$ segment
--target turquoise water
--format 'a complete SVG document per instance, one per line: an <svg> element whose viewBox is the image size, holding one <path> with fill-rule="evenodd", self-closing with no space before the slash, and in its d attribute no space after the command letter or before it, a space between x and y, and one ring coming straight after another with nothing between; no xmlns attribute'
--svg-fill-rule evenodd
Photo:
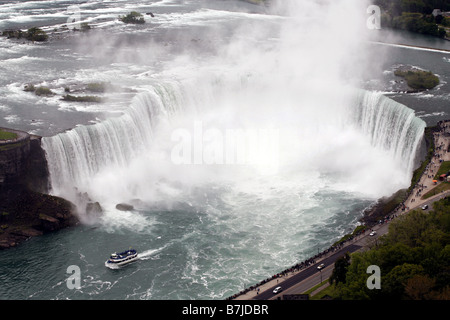
<svg viewBox="0 0 450 320"><path fill-rule="evenodd" d="M329 43L316 41L315 34L289 33L291 27L284 16L266 14L266 10L240 1L165 1L147 2L91 1L0 3L0 27L4 29L32 24L54 29L66 23L68 4L79 5L82 17L94 27L89 34L63 33L46 45L31 45L0 38L0 126L18 128L48 137L62 137L68 147L88 125L97 124L91 136L104 143L106 152L80 158L79 167L71 173L66 165L71 159L56 153L47 154L49 159L54 158L54 191L70 196L63 187L76 187L86 192L105 209L103 216L62 231L31 239L16 248L0 252L0 299L223 299L325 249L356 226L363 210L379 197L407 185L410 173L405 167L411 156L401 151L414 150L417 140L399 138L399 148L390 148L389 131L362 130L359 123L346 117L347 104L335 103L346 98L330 89L325 95L322 89L327 83L325 74L336 80L334 72L349 52L345 46L323 51ZM273 174L262 173L257 166L175 166L165 160L174 144L167 133L179 128L191 129L193 120L201 120L206 128L253 128L255 124L267 127L300 129L299 135L282 140L279 171ZM415 119L411 109L428 124L447 116L449 61L447 55L388 47L377 47L377 54L387 58L374 61L373 68L383 76L363 79L383 92L391 92L390 81L393 67L400 62L436 71L443 81L437 90L410 96L392 93L387 95L407 106L386 99L387 110L398 110L396 125L419 130L423 123ZM148 141L141 152L130 157L125 148L110 148L102 127L114 128L114 133L129 129L130 119L139 127L139 117L129 118L131 107L148 109L159 116L135 134L152 131L151 139L121 141L118 145ZM77 89L87 82L106 81L121 88L104 94L108 101L103 104L78 104L59 101L65 86ZM140 259L124 268L110 269L104 265L110 254L131 247L138 250ZM155 13L142 28L118 23L116 17L134 9ZM24 92L22 86L31 81L36 85L47 85L58 94L54 97L40 98ZM67 285L72 274L66 271L72 265L80 269L80 289L71 289ZM128 212L115 210L114 205L121 202L133 202L135 209ZM162 103L149 104L146 96L155 92L154 98ZM102 159L114 156L121 160L113 165ZM377 105L362 105L377 116ZM410 40L423 46L423 38ZM81 125L79 129L56 135ZM362 116L367 122L376 117ZM353 39L340 39L352 45ZM387 129L391 122L381 121ZM249 59L240 59L243 51ZM85 170L84 164L96 170ZM83 153L75 148L76 156Z"/></svg>

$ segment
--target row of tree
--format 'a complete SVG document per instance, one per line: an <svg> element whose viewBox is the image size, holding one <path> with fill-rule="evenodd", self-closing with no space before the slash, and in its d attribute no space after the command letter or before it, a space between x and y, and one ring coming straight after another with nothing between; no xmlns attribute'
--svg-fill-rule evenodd
<svg viewBox="0 0 450 320"><path fill-rule="evenodd" d="M432 211L415 210L391 222L388 234L380 239L372 249L364 252L356 253L351 256L347 255L337 261L330 281L333 285L331 292L335 299L355 300L402 299L421 300L425 299L442 300L450 300L450 197L435 203ZM380 289L370 289L366 283L370 276L367 272L368 266L377 265L380 269Z"/></svg>
<svg viewBox="0 0 450 320"><path fill-rule="evenodd" d="M439 9L443 11L450 11L450 2L447 0L373 0L374 4L378 5L395 16L400 16L404 12L415 12L430 15L434 9Z"/></svg>
<svg viewBox="0 0 450 320"><path fill-rule="evenodd" d="M445 38L447 34L445 27L450 27L450 19L440 15L434 16L432 13L434 9L439 9L443 11L450 11L450 1L446 0L373 0L373 3L381 7L382 9L382 13L381 22L384 27L400 29L418 33Z"/></svg>

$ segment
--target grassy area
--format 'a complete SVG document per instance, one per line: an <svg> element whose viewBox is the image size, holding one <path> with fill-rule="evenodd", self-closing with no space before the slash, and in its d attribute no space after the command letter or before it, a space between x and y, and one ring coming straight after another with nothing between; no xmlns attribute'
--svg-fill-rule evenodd
<svg viewBox="0 0 450 320"><path fill-rule="evenodd" d="M346 241L353 236L357 235L360 232L366 229L368 227L364 225L358 225L351 234L348 234L344 235L341 239L334 243L333 246L335 246L341 243Z"/></svg>
<svg viewBox="0 0 450 320"><path fill-rule="evenodd" d="M422 196L422 199L427 199L444 191L450 190L450 183L448 182L443 182L441 183L426 193Z"/></svg>
<svg viewBox="0 0 450 320"><path fill-rule="evenodd" d="M438 180L440 175L445 174L450 171L450 161L446 161L442 162L439 169L434 178L434 179Z"/></svg>
<svg viewBox="0 0 450 320"><path fill-rule="evenodd" d="M304 292L304 294L308 294L310 297L310 299L315 300L322 298L325 294L322 294L322 292L327 289L328 289L328 287L321 290L316 294L313 296L310 295L316 290L323 286L329 282L327 278L326 280L325 280L313 287L308 290L309 291Z"/></svg>
<svg viewBox="0 0 450 320"><path fill-rule="evenodd" d="M324 298L326 296L332 297L336 297L337 296L336 291L334 283L333 285L329 285L329 286L320 291L316 294L314 296L310 296L310 300L320 300ZM320 285L324 285L329 280L326 280L316 287L314 287L314 290L318 288Z"/></svg>
<svg viewBox="0 0 450 320"><path fill-rule="evenodd" d="M12 140L17 138L17 134L12 132L10 132L0 129L0 140Z"/></svg>

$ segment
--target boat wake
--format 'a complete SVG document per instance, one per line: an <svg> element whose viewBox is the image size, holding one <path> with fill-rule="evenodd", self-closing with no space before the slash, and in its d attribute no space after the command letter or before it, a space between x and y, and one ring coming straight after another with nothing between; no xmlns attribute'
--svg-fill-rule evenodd
<svg viewBox="0 0 450 320"><path fill-rule="evenodd" d="M165 246L162 247L157 249L150 249L138 254L138 259L141 260L147 260L149 259L156 254L160 252L167 247Z"/></svg>

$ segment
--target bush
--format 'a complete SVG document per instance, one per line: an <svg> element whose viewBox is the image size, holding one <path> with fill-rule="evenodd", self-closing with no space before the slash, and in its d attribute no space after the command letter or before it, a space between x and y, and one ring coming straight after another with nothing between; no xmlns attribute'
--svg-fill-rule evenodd
<svg viewBox="0 0 450 320"><path fill-rule="evenodd" d="M105 92L108 85L107 83L103 82L94 82L92 83L88 83L86 86L86 90L93 92Z"/></svg>
<svg viewBox="0 0 450 320"><path fill-rule="evenodd" d="M87 22L83 22L82 24L81 22L81 31L87 31L91 29L91 27Z"/></svg>
<svg viewBox="0 0 450 320"><path fill-rule="evenodd" d="M40 87L39 87L34 91L36 95L41 96L45 95L46 96L55 94L47 87L42 86Z"/></svg>
<svg viewBox="0 0 450 320"><path fill-rule="evenodd" d="M24 91L29 92L34 92L36 89L34 85L32 84L26 84L24 88Z"/></svg>
<svg viewBox="0 0 450 320"><path fill-rule="evenodd" d="M66 101L81 102L100 102L102 101L101 97L95 96L75 96L67 94L68 95L63 96L62 100Z"/></svg>
<svg viewBox="0 0 450 320"><path fill-rule="evenodd" d="M125 16L119 16L119 18L122 22L126 23L137 24L144 24L145 22L143 15L141 13L134 11L131 12Z"/></svg>
<svg viewBox="0 0 450 320"><path fill-rule="evenodd" d="M47 41L48 39L48 35L42 29L35 27L29 29L28 30L25 35L26 40L42 42L43 41Z"/></svg>

